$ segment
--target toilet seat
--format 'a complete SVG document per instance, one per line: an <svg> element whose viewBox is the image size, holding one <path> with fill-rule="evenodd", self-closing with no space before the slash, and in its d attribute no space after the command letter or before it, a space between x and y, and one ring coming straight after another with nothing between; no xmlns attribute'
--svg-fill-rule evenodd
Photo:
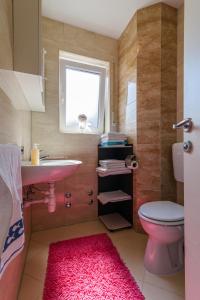
<svg viewBox="0 0 200 300"><path fill-rule="evenodd" d="M176 203L174 203L170 201L153 201L155 202L151 202L143 204L140 208L138 212L139 216L143 219L152 223L169 226L174 226L183 225L184 223L184 210L183 206Z"/></svg>
<svg viewBox="0 0 200 300"><path fill-rule="evenodd" d="M151 223L156 224L163 226L177 226L184 225L184 220L174 222L170 221L171 222L167 221L169 222L164 221L160 221L152 219L145 217L138 212L140 217L141 218Z"/></svg>

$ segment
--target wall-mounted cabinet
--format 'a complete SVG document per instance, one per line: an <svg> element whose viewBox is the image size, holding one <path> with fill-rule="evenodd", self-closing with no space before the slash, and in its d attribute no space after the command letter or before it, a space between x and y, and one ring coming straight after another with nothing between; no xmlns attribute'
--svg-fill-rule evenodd
<svg viewBox="0 0 200 300"><path fill-rule="evenodd" d="M0 87L11 101L14 107L19 110L24 110L44 112L45 111L44 96L44 86L45 82L44 78L45 76L44 72L45 68L44 66L45 52L41 45L41 41L42 37L41 32L41 0L13 0L13 71L7 70L0 70Z"/></svg>
<svg viewBox="0 0 200 300"><path fill-rule="evenodd" d="M0 69L0 87L4 92L10 100L15 109L20 110L30 111L45 112L45 105L43 99L43 88L42 77L37 75L30 74L8 70L4 70Z"/></svg>
<svg viewBox="0 0 200 300"><path fill-rule="evenodd" d="M13 0L13 58L14 70L20 72L34 74L43 76L42 71L42 58L41 35L41 0Z"/></svg>

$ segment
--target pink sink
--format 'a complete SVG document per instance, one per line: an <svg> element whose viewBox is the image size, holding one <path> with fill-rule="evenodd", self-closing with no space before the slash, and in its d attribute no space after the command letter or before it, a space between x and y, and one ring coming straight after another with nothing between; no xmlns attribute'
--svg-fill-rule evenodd
<svg viewBox="0 0 200 300"><path fill-rule="evenodd" d="M22 161L22 182L23 186L40 183L50 182L54 182L62 180L62 179L71 175L77 170L82 163L81 161L75 160L42 160L44 161L40 161L40 165L36 166L32 166L30 161Z"/></svg>

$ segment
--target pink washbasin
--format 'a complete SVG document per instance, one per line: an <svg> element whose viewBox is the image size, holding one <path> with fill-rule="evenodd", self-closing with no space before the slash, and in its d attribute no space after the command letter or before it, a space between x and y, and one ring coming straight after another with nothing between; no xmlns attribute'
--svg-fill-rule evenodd
<svg viewBox="0 0 200 300"><path fill-rule="evenodd" d="M44 161L40 161L40 165L36 166L32 166L30 161L22 161L22 182L23 186L40 183L49 182L54 182L62 180L62 179L71 175L77 170L82 163L81 161L75 160L42 160Z"/></svg>

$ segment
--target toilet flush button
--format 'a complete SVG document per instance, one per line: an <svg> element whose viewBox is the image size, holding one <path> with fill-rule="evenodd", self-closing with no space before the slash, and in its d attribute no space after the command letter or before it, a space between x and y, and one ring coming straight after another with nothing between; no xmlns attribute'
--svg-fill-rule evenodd
<svg viewBox="0 0 200 300"><path fill-rule="evenodd" d="M192 152L193 148L193 145L191 141L186 141L188 142L184 142L183 147L184 152L188 153Z"/></svg>

